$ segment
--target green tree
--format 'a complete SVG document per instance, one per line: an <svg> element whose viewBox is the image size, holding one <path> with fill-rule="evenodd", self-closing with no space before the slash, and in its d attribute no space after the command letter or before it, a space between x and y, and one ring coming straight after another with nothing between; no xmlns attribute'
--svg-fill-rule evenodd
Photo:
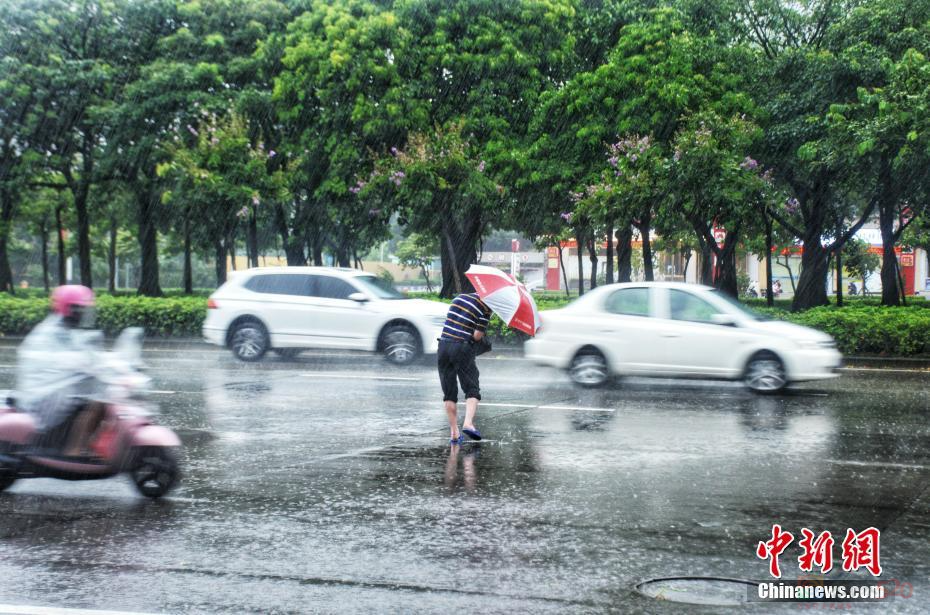
<svg viewBox="0 0 930 615"><path fill-rule="evenodd" d="M430 280L430 267L433 259L439 250L438 242L435 237L416 233L412 233L398 244L395 253L400 263L406 267L420 269L426 282L428 292L433 292Z"/></svg>

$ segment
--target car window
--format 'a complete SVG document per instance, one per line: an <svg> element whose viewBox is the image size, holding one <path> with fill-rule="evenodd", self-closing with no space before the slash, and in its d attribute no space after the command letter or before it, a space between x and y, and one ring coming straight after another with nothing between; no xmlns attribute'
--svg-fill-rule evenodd
<svg viewBox="0 0 930 615"><path fill-rule="evenodd" d="M625 288L614 292L607 298L606 307L606 311L616 314L642 316L650 316L649 288Z"/></svg>
<svg viewBox="0 0 930 615"><path fill-rule="evenodd" d="M327 276L314 276L313 292L313 296L324 298L339 299L347 299L352 293L359 292L355 287L345 281L335 277Z"/></svg>
<svg viewBox="0 0 930 615"><path fill-rule="evenodd" d="M256 275L246 282L245 287L255 292L267 294L275 294L301 296L306 296L309 294L310 282L310 276L294 274L266 274L264 275Z"/></svg>
<svg viewBox="0 0 930 615"><path fill-rule="evenodd" d="M689 292L673 289L669 289L669 301L670 315L671 319L676 320L711 323L714 315L720 313L720 310L705 300Z"/></svg>
<svg viewBox="0 0 930 615"><path fill-rule="evenodd" d="M358 276L354 278L355 282L363 286L372 294L381 299L392 300L403 299L406 297L397 290L390 281L378 277L365 275L363 276Z"/></svg>

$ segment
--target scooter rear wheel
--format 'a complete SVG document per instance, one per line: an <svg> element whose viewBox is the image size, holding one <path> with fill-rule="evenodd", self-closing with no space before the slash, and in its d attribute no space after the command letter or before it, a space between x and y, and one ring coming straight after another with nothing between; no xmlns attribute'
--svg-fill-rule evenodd
<svg viewBox="0 0 930 615"><path fill-rule="evenodd" d="M172 449L161 447L141 447L136 450L130 475L135 486L142 495L153 499L160 498L174 487L180 475L177 457Z"/></svg>
<svg viewBox="0 0 930 615"><path fill-rule="evenodd" d="M14 483L17 477L15 471L11 468L0 465L0 492L4 491Z"/></svg>

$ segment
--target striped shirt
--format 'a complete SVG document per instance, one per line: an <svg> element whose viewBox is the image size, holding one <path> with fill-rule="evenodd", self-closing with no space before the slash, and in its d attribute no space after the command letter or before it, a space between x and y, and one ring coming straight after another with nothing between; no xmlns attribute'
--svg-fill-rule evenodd
<svg viewBox="0 0 930 615"><path fill-rule="evenodd" d="M440 339L447 341L471 341L476 330L484 333L488 325L491 311L480 299L476 293L459 294L453 301L448 311Z"/></svg>

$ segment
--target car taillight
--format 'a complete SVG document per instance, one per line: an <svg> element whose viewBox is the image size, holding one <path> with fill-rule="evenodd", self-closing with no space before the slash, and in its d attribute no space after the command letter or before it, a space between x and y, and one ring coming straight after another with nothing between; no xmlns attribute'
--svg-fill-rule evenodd
<svg viewBox="0 0 930 615"><path fill-rule="evenodd" d="M214 299L210 298L209 298L207 302L207 308L210 309L217 309L218 305Z"/></svg>

